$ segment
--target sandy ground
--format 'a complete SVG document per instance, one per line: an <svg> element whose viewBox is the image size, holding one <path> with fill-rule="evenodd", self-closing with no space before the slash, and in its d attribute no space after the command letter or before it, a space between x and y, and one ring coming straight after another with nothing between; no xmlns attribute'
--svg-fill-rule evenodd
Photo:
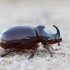
<svg viewBox="0 0 70 70"><path fill-rule="evenodd" d="M23 25L28 26L26 25L35 27L39 24L41 24L45 25L46 29L47 29L52 32L55 33L56 33L55 27L54 29L52 25L56 25L60 29L61 35L61 36L63 40L61 44L61 46L59 46L56 44L52 45L54 49L58 49L57 51L53 51L51 50L53 54L53 57L50 57L50 55L47 50L45 53L45 50L40 48L37 51L33 59L29 60L28 61L28 57L29 57L31 53L27 52L25 54L25 52L23 53L21 52L17 54L18 53L12 53L4 57L0 57L0 70L70 70L70 25L69 27L70 23L70 1L68 0L2 0L2 1L0 0L0 33L5 29L9 27L18 25L18 26L20 25L25 26ZM0 48L0 53L2 53L2 48ZM42 45L39 46L42 47Z"/></svg>

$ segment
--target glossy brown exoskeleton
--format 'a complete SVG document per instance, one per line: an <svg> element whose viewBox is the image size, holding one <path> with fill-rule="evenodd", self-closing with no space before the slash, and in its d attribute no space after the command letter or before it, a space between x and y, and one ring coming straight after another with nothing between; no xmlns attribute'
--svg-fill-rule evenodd
<svg viewBox="0 0 70 70"><path fill-rule="evenodd" d="M9 28L5 30L1 33L1 40L0 44L3 49L5 49L5 52L1 54L2 57L10 53L11 52L15 52L13 51L17 52L21 51L23 49L27 49L28 50L32 49L33 51L29 58L31 58L35 55L34 54L36 51L38 47L38 45L37 44L41 42L43 42L41 43L45 46L43 47L46 48L49 52L51 55L52 56L53 56L49 48L50 46L51 48L51 44L59 43L58 44L58 46L60 41L61 43L62 39L61 37L60 39L60 32L58 28L54 25L52 25L56 28L57 32L56 34L53 33L45 29L45 26L41 25L39 25L35 28L33 28L29 26L17 26Z"/></svg>

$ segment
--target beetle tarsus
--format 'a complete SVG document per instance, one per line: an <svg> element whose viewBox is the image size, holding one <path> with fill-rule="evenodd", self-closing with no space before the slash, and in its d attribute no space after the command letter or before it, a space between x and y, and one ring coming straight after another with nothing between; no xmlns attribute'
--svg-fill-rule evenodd
<svg viewBox="0 0 70 70"><path fill-rule="evenodd" d="M44 49L45 47L51 55L51 57L53 57L52 53L47 45L44 45Z"/></svg>

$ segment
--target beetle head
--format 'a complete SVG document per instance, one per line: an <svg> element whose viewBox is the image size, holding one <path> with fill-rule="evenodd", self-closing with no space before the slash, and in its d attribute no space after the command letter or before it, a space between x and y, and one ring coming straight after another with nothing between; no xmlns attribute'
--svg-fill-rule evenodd
<svg viewBox="0 0 70 70"><path fill-rule="evenodd" d="M58 43L58 46L60 41L61 43L62 39L60 36L60 32L58 28L54 25L52 25L56 28L57 32L54 36L55 41L54 39L55 43Z"/></svg>
<svg viewBox="0 0 70 70"><path fill-rule="evenodd" d="M41 25L40 25L36 27L36 31L38 36L39 36L44 40L48 42L50 44L58 43L58 45L60 41L61 43L62 39L61 37L60 39L60 32L58 28L54 25L52 25L56 28L57 32L56 34L53 33L45 29L44 30L45 26Z"/></svg>
<svg viewBox="0 0 70 70"><path fill-rule="evenodd" d="M54 25L52 25L56 28L57 32L56 34L50 34L52 35L48 38L48 42L51 44L58 43L58 45L60 45L59 42L63 41L62 40L62 38L60 36L60 32L58 28Z"/></svg>

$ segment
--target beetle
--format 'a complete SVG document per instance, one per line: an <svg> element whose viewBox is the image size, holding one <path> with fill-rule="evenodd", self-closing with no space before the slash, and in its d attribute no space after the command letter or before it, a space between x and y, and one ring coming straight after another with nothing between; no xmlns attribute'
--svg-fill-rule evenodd
<svg viewBox="0 0 70 70"><path fill-rule="evenodd" d="M57 32L56 34L55 34L51 32L44 28L46 27L43 25L39 25L34 28L30 26L16 26L8 28L1 33L1 40L0 45L4 50L5 48L5 52L1 54L1 57L3 57L8 54L12 52L18 52L22 50L23 48L23 50L27 49L28 50L32 49L33 50L32 53L28 59L32 58L36 52L36 51L38 47L38 45L37 44L41 42L43 42L41 43L45 46L43 47L48 50L48 51L51 55L51 58L53 56L51 50L50 52L49 46L50 48L52 43L53 44L58 43L58 45L61 45L59 43L63 41L62 40L62 38L60 36L60 32L58 28L54 25L52 25L56 28Z"/></svg>

